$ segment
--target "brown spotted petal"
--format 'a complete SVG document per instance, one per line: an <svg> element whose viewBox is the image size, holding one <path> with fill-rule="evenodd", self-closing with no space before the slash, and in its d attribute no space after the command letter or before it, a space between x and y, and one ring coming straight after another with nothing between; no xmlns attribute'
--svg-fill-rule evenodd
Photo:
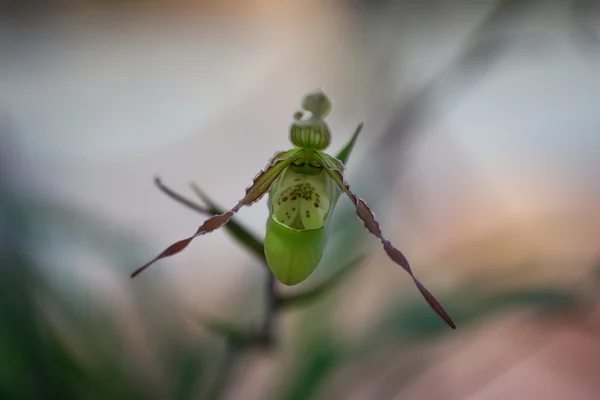
<svg viewBox="0 0 600 400"><path fill-rule="evenodd" d="M258 201L268 192L271 186L280 173L285 170L293 160L298 150L290 150L292 151L277 153L268 166L254 178L252 185L247 188L243 199L238 202L232 209L222 214L213 216L205 221L197 230L194 235L176 242L171 245L156 257L132 273L131 278L135 277L158 260L177 254L187 247L192 240L197 237L211 232L219 228L225 224L244 206L249 206Z"/></svg>
<svg viewBox="0 0 600 400"><path fill-rule="evenodd" d="M350 186L345 180L341 163L330 156L320 152L319 157L325 167L326 172L330 175L340 188L348 196L355 206L358 218L363 221L366 228L370 233L379 238L389 258L399 265L410 274L419 291L431 307L451 328L456 329L455 325L451 318L435 298L414 275L408 261L401 251L394 247L392 243L384 237L372 211L364 200L352 193Z"/></svg>

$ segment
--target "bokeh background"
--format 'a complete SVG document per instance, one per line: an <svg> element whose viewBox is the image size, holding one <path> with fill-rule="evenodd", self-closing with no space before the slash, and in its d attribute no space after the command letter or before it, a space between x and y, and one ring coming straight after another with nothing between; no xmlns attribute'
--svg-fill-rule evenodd
<svg viewBox="0 0 600 400"><path fill-rule="evenodd" d="M169 399L600 399L600 314L597 307L600 278L600 7L592 1L429 1L259 0L199 1L3 0L0 11L0 398ZM159 263L132 281L128 275L172 242L191 234L205 217L163 195L152 182L155 177L192 200L191 180L223 207L232 206L275 151L289 148L287 129L304 93L322 87L333 100L331 152L341 149L361 120L366 125L348 164L348 178L356 192L372 206L387 236L405 252L418 276L438 297L459 327L453 332L427 307L405 272L389 261L375 239L366 234L346 198L337 207L330 245L317 272L297 288L274 287L279 296L300 296L287 307L273 308L271 283L261 260L222 229L198 240L182 254ZM264 201L242 211L236 220L263 236L268 213ZM242 339L256 331L270 333L268 342Z"/></svg>

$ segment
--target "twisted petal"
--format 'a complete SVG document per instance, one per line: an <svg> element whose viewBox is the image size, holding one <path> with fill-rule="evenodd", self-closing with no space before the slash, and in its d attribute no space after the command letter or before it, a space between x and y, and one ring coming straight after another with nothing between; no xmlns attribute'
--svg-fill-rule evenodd
<svg viewBox="0 0 600 400"><path fill-rule="evenodd" d="M380 240L388 256L410 274L419 291L434 311L451 327L455 330L455 325L451 318L435 298L414 275L408 261L401 251L394 247L392 243L384 237L372 211L364 200L352 193L350 186L345 180L343 172L344 165L338 160L323 153L319 153L318 156L322 161L325 170L332 178L344 193L348 196L355 206L357 215L364 223L365 228Z"/></svg>
<svg viewBox="0 0 600 400"><path fill-rule="evenodd" d="M298 151L296 150L289 150L291 151L277 153L273 158L269 165L254 178L252 185L247 188L243 199L238 202L232 209L222 214L216 215L208 219L197 229L196 233L188 238L175 242L152 260L132 273L132 279L158 260L171 256L180 252L187 247L192 240L197 237L213 231L225 224L244 206L249 206L258 201L268 192L272 184L281 172L285 170L293 160Z"/></svg>

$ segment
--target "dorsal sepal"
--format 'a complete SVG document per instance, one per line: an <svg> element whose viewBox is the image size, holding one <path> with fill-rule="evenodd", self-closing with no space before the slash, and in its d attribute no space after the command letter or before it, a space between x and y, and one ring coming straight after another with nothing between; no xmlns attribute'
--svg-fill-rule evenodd
<svg viewBox="0 0 600 400"><path fill-rule="evenodd" d="M294 146L306 149L315 150L324 150L331 144L331 135L330 130L324 119L328 115L331 110L331 102L325 94L321 90L305 95L302 101L302 107L303 111L299 111L294 114L294 120L290 128L290 140Z"/></svg>

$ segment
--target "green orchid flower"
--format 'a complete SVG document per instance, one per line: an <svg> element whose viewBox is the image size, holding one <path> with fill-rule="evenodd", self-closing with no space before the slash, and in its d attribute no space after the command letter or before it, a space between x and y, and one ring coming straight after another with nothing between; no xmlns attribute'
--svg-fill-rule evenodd
<svg viewBox="0 0 600 400"><path fill-rule="evenodd" d="M362 128L360 124L349 142L336 158L323 152L331 143L330 129L324 119L330 113L332 105L327 96L320 90L304 96L301 107L302 111L295 112L290 129L290 140L294 147L290 150L276 153L264 170L255 177L251 186L246 189L245 196L229 211L208 218L192 236L174 243L152 260L135 271L131 277L136 276L158 260L177 254L187 247L193 239L213 231L228 223L233 216L244 206L250 206L261 199L267 192L270 212L264 244L264 253L268 266L276 278L285 285L291 286L301 283L309 277L320 263L327 243L328 227L336 204L343 192L356 207L356 214L370 233L379 239L389 258L409 273L420 292L431 307L450 327L455 328L453 321L433 295L428 291L414 275L406 257L384 237L373 213L365 201L354 194L344 176L346 161Z"/></svg>

